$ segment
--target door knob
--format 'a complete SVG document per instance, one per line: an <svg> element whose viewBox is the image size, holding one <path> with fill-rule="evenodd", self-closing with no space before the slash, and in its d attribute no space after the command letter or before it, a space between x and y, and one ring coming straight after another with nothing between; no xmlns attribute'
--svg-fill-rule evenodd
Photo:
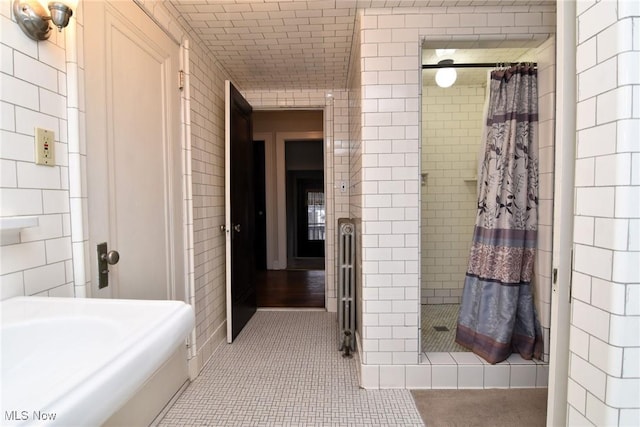
<svg viewBox="0 0 640 427"><path fill-rule="evenodd" d="M233 225L235 226L233 227L236 232L240 232L241 230L241 225L239 224L235 224L237 225Z"/></svg>
<svg viewBox="0 0 640 427"><path fill-rule="evenodd" d="M109 252L105 254L105 253L101 254L101 260L106 262L107 264L112 265L118 263L120 256L118 252L114 250L109 251Z"/></svg>
<svg viewBox="0 0 640 427"><path fill-rule="evenodd" d="M108 251L106 241L97 245L98 276L98 288L101 289L108 286L108 266L116 264L119 260L120 256L118 252L114 250Z"/></svg>

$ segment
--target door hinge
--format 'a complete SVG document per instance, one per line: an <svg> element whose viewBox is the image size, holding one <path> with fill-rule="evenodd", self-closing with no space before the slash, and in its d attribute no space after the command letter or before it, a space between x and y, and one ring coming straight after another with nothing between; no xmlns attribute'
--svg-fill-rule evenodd
<svg viewBox="0 0 640 427"><path fill-rule="evenodd" d="M179 70L178 83L179 81L179 90L183 90L184 89L185 81L185 74L183 70Z"/></svg>
<svg viewBox="0 0 640 427"><path fill-rule="evenodd" d="M575 256L573 247L570 254L571 260L571 264L569 280L569 296L568 294L569 299L569 303L573 302L572 301L572 294L573 278L573 274L575 261L574 256Z"/></svg>

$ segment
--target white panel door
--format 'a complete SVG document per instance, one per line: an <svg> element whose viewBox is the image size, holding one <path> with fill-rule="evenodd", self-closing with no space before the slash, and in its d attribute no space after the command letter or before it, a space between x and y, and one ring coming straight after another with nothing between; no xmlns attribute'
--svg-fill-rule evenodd
<svg viewBox="0 0 640 427"><path fill-rule="evenodd" d="M178 80L180 50L178 44L173 41L133 2L85 1L85 30L87 137L87 160L90 256L93 297L147 299L170 299L183 296L184 272L182 216L182 170L180 132L180 106ZM106 241L109 250L117 250L120 256L119 263L109 266L109 286L100 290L98 286L98 260L96 245Z"/></svg>

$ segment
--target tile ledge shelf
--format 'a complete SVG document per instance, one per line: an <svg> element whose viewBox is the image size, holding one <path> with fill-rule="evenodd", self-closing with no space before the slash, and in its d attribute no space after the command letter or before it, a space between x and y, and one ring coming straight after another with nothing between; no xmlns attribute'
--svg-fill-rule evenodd
<svg viewBox="0 0 640 427"><path fill-rule="evenodd" d="M6 217L0 218L0 231L6 231L19 230L24 228L37 227L39 224L39 218L35 216L17 216L15 217Z"/></svg>
<svg viewBox="0 0 640 427"><path fill-rule="evenodd" d="M19 242L19 234L22 229L34 227L39 227L39 218L35 216L16 216L14 217L6 217L0 218L0 229L2 240L1 244L3 245L17 243Z"/></svg>

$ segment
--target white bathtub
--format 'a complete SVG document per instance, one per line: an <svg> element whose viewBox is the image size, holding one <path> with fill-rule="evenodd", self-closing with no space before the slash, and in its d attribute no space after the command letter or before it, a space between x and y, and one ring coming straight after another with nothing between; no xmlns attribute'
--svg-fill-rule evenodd
<svg viewBox="0 0 640 427"><path fill-rule="evenodd" d="M129 425L149 422L149 415L130 415L130 408L151 411L151 420L187 379L187 368L185 339L195 324L193 308L182 302L174 301L114 300L34 297L17 297L1 302L1 366L0 425L90 426L125 422ZM147 395L140 396L145 387L153 393L161 393L163 402L151 404ZM158 372L171 371L158 379ZM150 410L138 406L152 406ZM128 406L129 412L122 413Z"/></svg>

